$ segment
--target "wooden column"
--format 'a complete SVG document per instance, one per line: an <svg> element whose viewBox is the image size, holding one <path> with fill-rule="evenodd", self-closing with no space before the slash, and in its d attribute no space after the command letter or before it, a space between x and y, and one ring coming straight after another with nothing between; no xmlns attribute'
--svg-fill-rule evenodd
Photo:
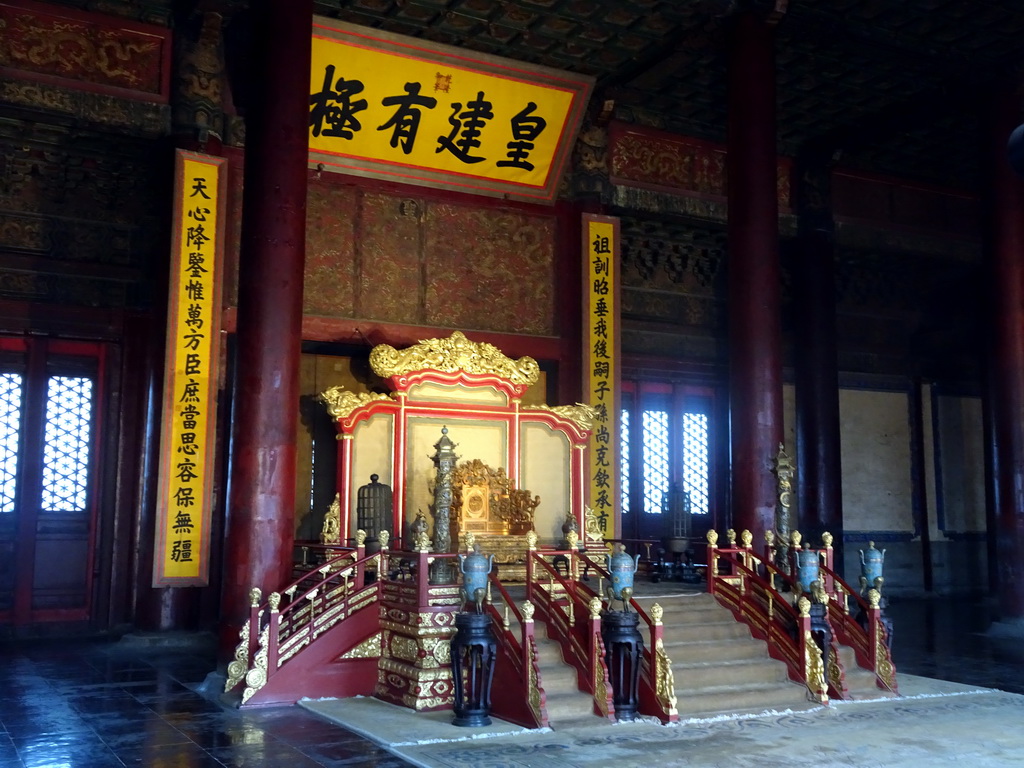
<svg viewBox="0 0 1024 768"><path fill-rule="evenodd" d="M775 114L774 26L751 13L741 12L734 18L729 52L728 181L728 218L731 464L732 478L732 527L751 530L757 542L762 540L764 530L774 527L776 485L771 462L783 437L780 296L780 268L778 250L777 164Z"/></svg>
<svg viewBox="0 0 1024 768"><path fill-rule="evenodd" d="M799 227L794 276L795 332L796 455L797 459L796 485L799 519L792 522L817 547L824 531L832 533L836 540L835 561L840 574L843 567L843 519L841 481L841 463L834 251L834 225L831 201L831 157L828 151L809 150L801 154L797 164Z"/></svg>
<svg viewBox="0 0 1024 768"><path fill-rule="evenodd" d="M989 531L989 536L996 536L997 567L1000 613L1007 619L1024 619L1024 181L1010 169L1006 150L1008 137L1021 120L1019 95L1009 92L994 100L988 119L987 163L990 174L987 231L987 256L989 271L989 298L992 346L990 365L991 380L994 466L998 468L994 478L999 488L993 499L999 504L996 511L997 529Z"/></svg>
<svg viewBox="0 0 1024 768"><path fill-rule="evenodd" d="M252 4L252 44L247 64L251 68L246 109L245 183L243 200L233 424L235 430L231 454L229 507L227 517L221 636L222 650L237 642L237 631L248 615L248 591L255 586L267 593L285 586L291 573L294 526L297 410L298 406L307 184L308 106L312 17L312 0L261 0Z"/></svg>

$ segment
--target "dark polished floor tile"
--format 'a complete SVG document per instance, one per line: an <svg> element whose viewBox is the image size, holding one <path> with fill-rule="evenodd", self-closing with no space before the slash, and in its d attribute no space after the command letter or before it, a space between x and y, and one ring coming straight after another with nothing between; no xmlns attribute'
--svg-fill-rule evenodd
<svg viewBox="0 0 1024 768"><path fill-rule="evenodd" d="M281 766L281 768L319 768L319 763L296 749L280 742L270 742L262 745L249 745L211 749L210 753L229 768L263 768L267 766Z"/></svg>
<svg viewBox="0 0 1024 768"><path fill-rule="evenodd" d="M407 763L389 752L362 739L359 743L311 745L297 747L301 752L322 765L334 768L353 766L373 766L385 764L398 767L407 765Z"/></svg>
<svg viewBox="0 0 1024 768"><path fill-rule="evenodd" d="M173 745L150 745L138 748L130 748L121 750L117 753L125 766L141 766L145 768L153 768L158 765L167 768L223 768L223 764L208 752L197 745L190 743Z"/></svg>
<svg viewBox="0 0 1024 768"><path fill-rule="evenodd" d="M104 724L97 726L97 732L101 739L117 753L124 749L138 749L146 747L155 747L186 743L191 741L188 736L161 720L157 719L116 725Z"/></svg>
<svg viewBox="0 0 1024 768"><path fill-rule="evenodd" d="M97 768L110 766L114 767L122 765L120 761L112 750L99 739L75 738L62 739L42 739L21 744L16 742L19 757L27 768L54 768L54 766L88 766Z"/></svg>
<svg viewBox="0 0 1024 768"><path fill-rule="evenodd" d="M212 718L208 720L199 720L189 723L173 722L174 727L196 744L207 749L216 749L234 747L259 746L267 744L282 744L268 729L243 723L236 719L218 720Z"/></svg>

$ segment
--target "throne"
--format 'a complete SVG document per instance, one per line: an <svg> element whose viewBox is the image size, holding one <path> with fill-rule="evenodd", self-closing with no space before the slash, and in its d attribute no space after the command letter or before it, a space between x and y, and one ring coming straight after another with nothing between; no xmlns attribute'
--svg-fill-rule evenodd
<svg viewBox="0 0 1024 768"><path fill-rule="evenodd" d="M492 554L505 580L525 580L525 563L527 551L526 534L534 530L534 514L540 503L540 496L531 496L531 491L515 488L502 467L494 469L477 458L458 465L453 473L453 501L450 520L453 539L459 549L467 549L466 538L470 533L484 551Z"/></svg>

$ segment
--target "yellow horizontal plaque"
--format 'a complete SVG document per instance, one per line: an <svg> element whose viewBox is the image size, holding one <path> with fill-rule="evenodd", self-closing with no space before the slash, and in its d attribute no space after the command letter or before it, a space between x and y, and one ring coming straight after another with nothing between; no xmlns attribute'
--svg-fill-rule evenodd
<svg viewBox="0 0 1024 768"><path fill-rule="evenodd" d="M594 81L590 78L318 18L314 19L310 91L309 134L311 167L433 187L540 202L552 202Z"/></svg>

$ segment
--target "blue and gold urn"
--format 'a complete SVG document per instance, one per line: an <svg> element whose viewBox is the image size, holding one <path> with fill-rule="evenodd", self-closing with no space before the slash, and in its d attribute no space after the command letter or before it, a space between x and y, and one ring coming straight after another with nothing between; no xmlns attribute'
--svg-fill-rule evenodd
<svg viewBox="0 0 1024 768"><path fill-rule="evenodd" d="M868 550L860 550L861 564L861 581L869 588L876 587L876 580L882 578L885 550L878 551L875 547L875 543L870 541Z"/></svg>
<svg viewBox="0 0 1024 768"><path fill-rule="evenodd" d="M479 544L475 544L473 552L468 555L459 555L459 566L463 579L462 595L464 603L470 601L475 603L478 612L482 612L482 607L487 588L488 577L493 565L493 555L484 555L481 551Z"/></svg>
<svg viewBox="0 0 1024 768"><path fill-rule="evenodd" d="M797 580L804 590L809 590L812 583L819 579L820 571L820 562L818 552L810 549L810 545L805 542L803 550L797 552Z"/></svg>
<svg viewBox="0 0 1024 768"><path fill-rule="evenodd" d="M638 568L639 554L632 558L626 553L623 545L618 544L614 554L606 555L607 567L611 580L611 589L613 599L624 601L623 590L628 589L631 595L634 581L634 575Z"/></svg>

